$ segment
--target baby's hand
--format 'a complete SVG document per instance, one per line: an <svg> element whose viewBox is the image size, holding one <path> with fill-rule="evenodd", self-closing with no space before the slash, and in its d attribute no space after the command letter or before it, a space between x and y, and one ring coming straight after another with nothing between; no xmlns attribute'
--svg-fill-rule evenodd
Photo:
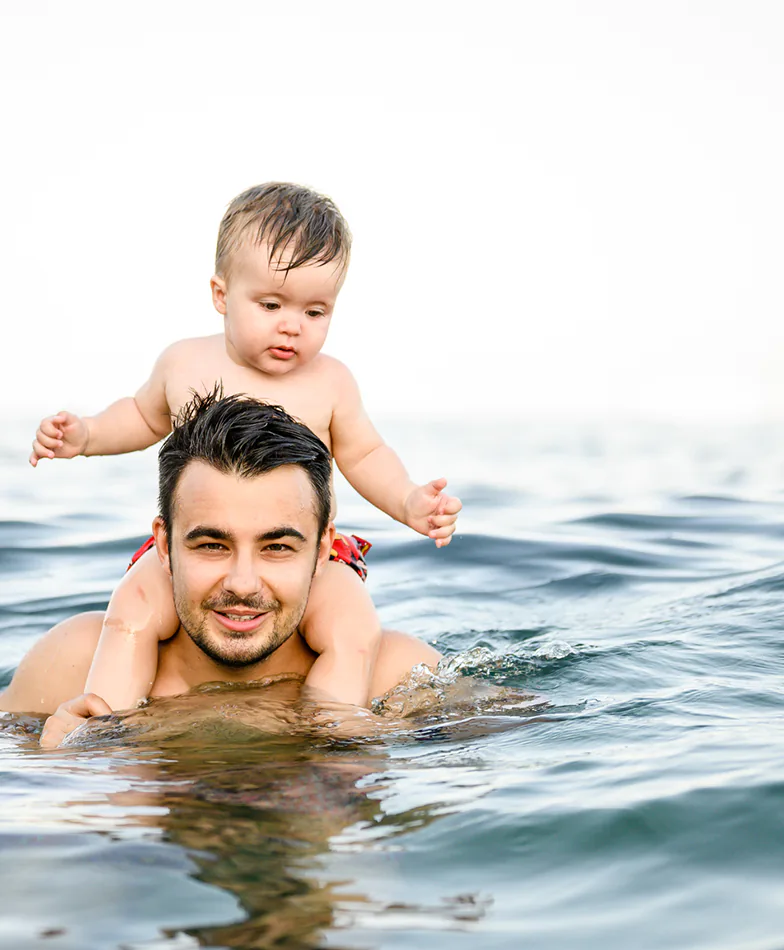
<svg viewBox="0 0 784 950"><path fill-rule="evenodd" d="M459 498L442 494L448 480L442 478L432 481L426 485L418 487L411 492L405 502L405 523L414 530L433 539L438 547L448 545L455 530L458 513L463 508Z"/></svg>
<svg viewBox="0 0 784 950"><path fill-rule="evenodd" d="M102 698L89 692L60 705L54 714L46 720L40 739L40 746L46 749L53 749L59 747L64 738L89 718L96 716L111 715L112 710Z"/></svg>
<svg viewBox="0 0 784 950"><path fill-rule="evenodd" d="M34 468L41 458L72 458L83 453L87 446L89 431L83 419L69 412L64 411L44 419L39 425L33 445L33 451L28 459Z"/></svg>

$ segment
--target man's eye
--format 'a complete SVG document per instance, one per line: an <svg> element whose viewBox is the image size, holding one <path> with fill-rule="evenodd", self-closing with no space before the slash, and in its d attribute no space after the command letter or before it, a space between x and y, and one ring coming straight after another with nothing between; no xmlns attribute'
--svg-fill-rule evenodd
<svg viewBox="0 0 784 950"><path fill-rule="evenodd" d="M268 544L265 550L276 553L288 552L292 550L291 546L278 542L274 543Z"/></svg>
<svg viewBox="0 0 784 950"><path fill-rule="evenodd" d="M219 542L205 542L198 545L196 549L203 550L224 550L224 545Z"/></svg>

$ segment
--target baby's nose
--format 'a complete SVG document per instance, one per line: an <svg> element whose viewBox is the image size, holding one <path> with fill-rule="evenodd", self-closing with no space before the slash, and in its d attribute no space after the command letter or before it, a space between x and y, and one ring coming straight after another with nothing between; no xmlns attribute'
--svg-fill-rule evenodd
<svg viewBox="0 0 784 950"><path fill-rule="evenodd" d="M301 316L292 310L283 309L280 316L279 327L280 331L288 334L295 335L299 334L301 329Z"/></svg>

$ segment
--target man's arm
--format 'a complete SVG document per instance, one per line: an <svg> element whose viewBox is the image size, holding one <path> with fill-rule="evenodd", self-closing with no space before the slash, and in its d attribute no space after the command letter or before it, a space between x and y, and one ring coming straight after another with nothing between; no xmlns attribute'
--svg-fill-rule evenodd
<svg viewBox="0 0 784 950"><path fill-rule="evenodd" d="M369 502L396 520L436 541L437 546L448 544L454 531L458 512L463 508L458 498L442 494L447 480L439 479L418 487L410 478L400 458L383 440L373 425L364 408L356 381L346 367L335 361L335 401L330 428L334 458L340 470L352 486Z"/></svg>
<svg viewBox="0 0 784 950"><path fill-rule="evenodd" d="M79 614L57 625L35 644L22 660L10 684L0 695L0 711L50 715L64 702L82 693L101 629L103 612Z"/></svg>

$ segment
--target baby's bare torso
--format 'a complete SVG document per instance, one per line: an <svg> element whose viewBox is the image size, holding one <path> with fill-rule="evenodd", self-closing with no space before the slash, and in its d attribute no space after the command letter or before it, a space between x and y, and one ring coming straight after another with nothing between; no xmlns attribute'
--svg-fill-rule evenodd
<svg viewBox="0 0 784 950"><path fill-rule="evenodd" d="M255 369L237 364L227 353L224 335L183 340L170 350L164 384L166 401L170 412L176 414L191 399L193 391L202 394L212 391L217 383L222 384L224 395L246 394L283 407L291 415L305 424L332 450L330 428L335 400L335 373L338 362L323 354L281 376L272 376Z"/></svg>

